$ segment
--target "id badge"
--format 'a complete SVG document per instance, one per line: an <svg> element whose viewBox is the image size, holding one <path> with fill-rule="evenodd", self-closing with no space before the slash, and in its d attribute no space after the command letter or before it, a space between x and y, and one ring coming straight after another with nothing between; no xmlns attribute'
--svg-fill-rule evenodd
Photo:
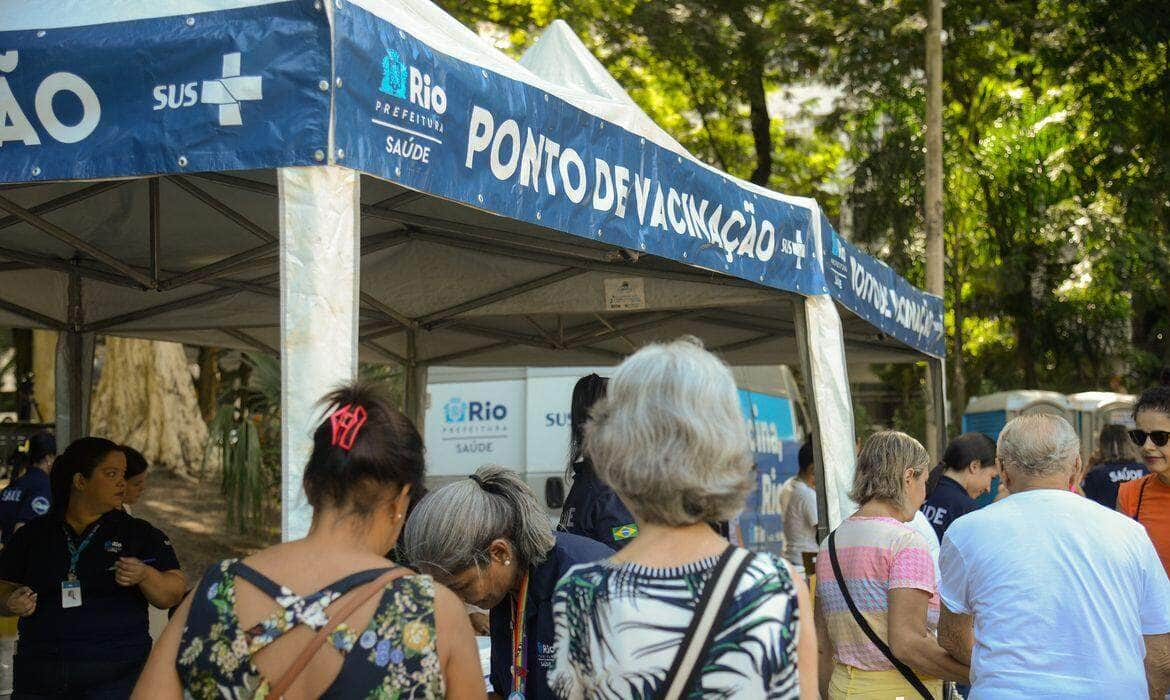
<svg viewBox="0 0 1170 700"><path fill-rule="evenodd" d="M61 588L62 608L66 609L80 607L82 606L82 594L80 581L68 581L62 581Z"/></svg>

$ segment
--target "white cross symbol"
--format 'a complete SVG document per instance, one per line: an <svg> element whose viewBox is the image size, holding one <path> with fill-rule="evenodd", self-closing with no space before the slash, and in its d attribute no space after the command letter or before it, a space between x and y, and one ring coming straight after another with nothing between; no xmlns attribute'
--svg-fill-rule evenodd
<svg viewBox="0 0 1170 700"><path fill-rule="evenodd" d="M221 126L242 126L242 118L239 102L257 100L262 98L261 88L262 78L258 76L241 76L241 52L223 54L222 78L203 81L201 99L202 103L219 105L219 122Z"/></svg>

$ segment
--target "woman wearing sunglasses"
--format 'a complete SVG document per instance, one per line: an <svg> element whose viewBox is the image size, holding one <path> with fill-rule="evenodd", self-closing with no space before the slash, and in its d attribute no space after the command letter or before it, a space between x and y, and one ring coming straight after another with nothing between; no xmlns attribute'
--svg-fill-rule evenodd
<svg viewBox="0 0 1170 700"><path fill-rule="evenodd" d="M1134 410L1136 428L1128 432L1140 451L1142 459L1150 474L1142 478L1121 485L1118 494L1117 509L1145 526L1164 566L1170 572L1170 386L1162 385L1149 388L1139 397Z"/></svg>

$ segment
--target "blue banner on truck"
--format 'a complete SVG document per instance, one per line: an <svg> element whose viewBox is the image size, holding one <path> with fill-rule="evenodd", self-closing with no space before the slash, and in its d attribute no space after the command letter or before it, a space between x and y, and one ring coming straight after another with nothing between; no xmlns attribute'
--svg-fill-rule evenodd
<svg viewBox="0 0 1170 700"><path fill-rule="evenodd" d="M329 89L329 30L324 12L314 10L312 1L299 0L256 7L74 27L0 32L0 182L103 178L169 172L195 172L313 164L328 151Z"/></svg>
<svg viewBox="0 0 1170 700"><path fill-rule="evenodd" d="M800 443L796 438L792 401L787 398L739 390L741 407L749 424L756 464L756 487L749 496L743 511L732 524L733 536L738 543L753 550L781 555L783 546L783 525L781 507L781 490L784 483L797 472Z"/></svg>
<svg viewBox="0 0 1170 700"><path fill-rule="evenodd" d="M813 209L746 189L730 179L534 87L450 57L358 6L346 3L335 14L335 67L343 87L336 92L336 146L345 151L345 164L412 188L516 219L602 242L690 263L776 288L805 293L825 293L824 280L815 257Z"/></svg>

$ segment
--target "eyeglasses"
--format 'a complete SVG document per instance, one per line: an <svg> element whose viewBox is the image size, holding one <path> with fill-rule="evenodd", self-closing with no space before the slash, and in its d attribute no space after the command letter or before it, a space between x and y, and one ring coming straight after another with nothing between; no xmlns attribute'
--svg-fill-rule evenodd
<svg viewBox="0 0 1170 700"><path fill-rule="evenodd" d="M1142 430L1134 429L1128 431L1130 438L1139 448L1145 445L1147 438L1151 440L1156 447L1164 447L1170 440L1170 431L1153 431L1147 432Z"/></svg>

